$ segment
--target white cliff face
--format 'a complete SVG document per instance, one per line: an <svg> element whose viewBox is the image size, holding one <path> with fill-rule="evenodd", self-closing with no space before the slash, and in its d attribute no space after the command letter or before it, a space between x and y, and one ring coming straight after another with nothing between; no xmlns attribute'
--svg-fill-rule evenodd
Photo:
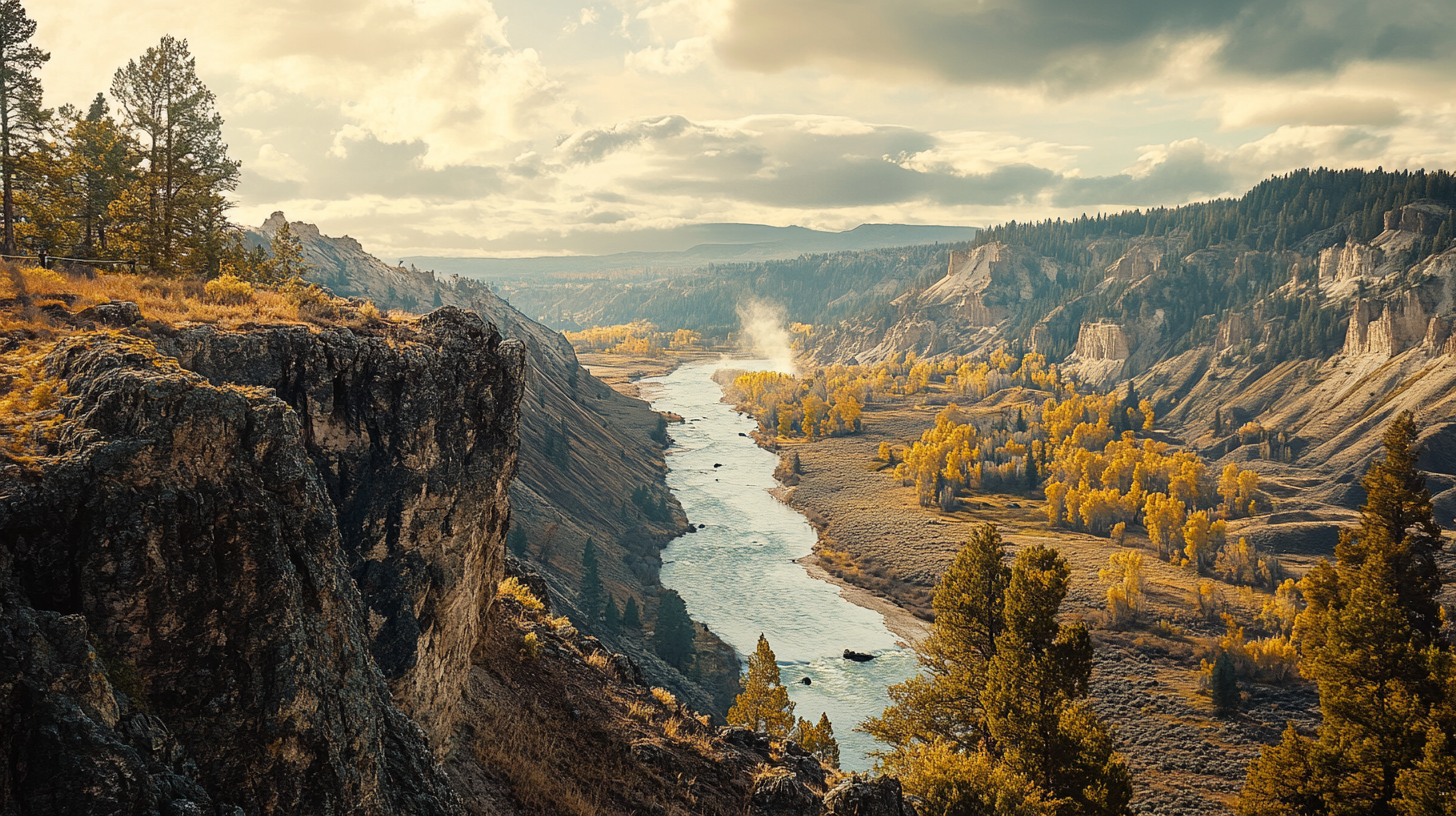
<svg viewBox="0 0 1456 816"><path fill-rule="evenodd" d="M1380 262L1380 251L1373 247L1349 239L1344 246L1331 247L1321 251L1319 257L1319 276L1322 281L1336 282L1373 276L1376 268Z"/></svg>
<svg viewBox="0 0 1456 816"><path fill-rule="evenodd" d="M1119 361L1127 359L1130 355L1130 345L1128 336L1120 325L1108 322L1085 323L1081 326L1075 352L1078 357L1087 360L1104 360Z"/></svg>
<svg viewBox="0 0 1456 816"><path fill-rule="evenodd" d="M1153 275L1162 267L1162 256L1149 246L1142 245L1132 248L1106 270L1109 277L1119 280L1130 281L1138 280Z"/></svg>
<svg viewBox="0 0 1456 816"><path fill-rule="evenodd" d="M1434 314L1429 301L1434 293L1425 289L1400 292L1383 302L1364 299L1356 299L1349 324L1344 350L1345 355L1376 355L1387 359L1414 348L1421 347L1431 354L1446 354L1450 348L1451 317Z"/></svg>
<svg viewBox="0 0 1456 816"><path fill-rule="evenodd" d="M1005 303L1016 300L1027 301L1033 298L1037 289L1048 281L1056 281L1057 269L1051 260L1035 257L1025 250L994 242L967 252L951 252L946 276L923 292L916 300L916 306L944 311L972 326L987 327L994 326L1010 315Z"/></svg>

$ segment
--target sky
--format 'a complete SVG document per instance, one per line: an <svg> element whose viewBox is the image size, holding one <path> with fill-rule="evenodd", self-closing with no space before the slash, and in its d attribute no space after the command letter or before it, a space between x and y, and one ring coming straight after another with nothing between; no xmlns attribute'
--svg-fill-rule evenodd
<svg viewBox="0 0 1456 816"><path fill-rule="evenodd" d="M200 78L215 92L231 154L244 166L232 219L256 225L276 209L334 235L351 234L379 255L516 256L595 253L611 248L663 249L673 226L731 221L840 230L867 223L975 225L1183 203L1242 192L1264 177L1306 166L1456 167L1456 2L1449 0L596 0L252 0L246 3L199 3L194 0L28 0L38 44L53 55L43 74L47 105L84 104L109 87L114 71L168 34L189 40Z"/></svg>

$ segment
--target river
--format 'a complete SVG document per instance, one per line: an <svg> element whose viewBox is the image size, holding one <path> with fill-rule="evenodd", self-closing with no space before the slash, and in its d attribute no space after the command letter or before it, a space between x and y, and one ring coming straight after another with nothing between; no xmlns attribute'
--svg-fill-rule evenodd
<svg viewBox="0 0 1456 816"><path fill-rule="evenodd" d="M817 722L821 712L828 713L841 749L841 765L845 770L868 771L876 742L853 728L867 718L879 714L887 702L886 687L912 676L918 668L912 653L901 648L880 614L844 600L837 586L812 578L796 560L810 554L817 535L806 519L767 492L778 485L772 474L779 457L758 447L748 435L757 423L722 401L722 391L711 375L720 367L749 370L773 369L770 361L735 360L684 365L667 376L643 380L643 393L657 410L680 414L686 422L673 426L667 482L692 522L707 527L673 540L663 553L662 584L679 592L693 615L745 657L753 652L760 633L766 635L780 663L781 675L799 716ZM841 657L845 648L877 655L874 661L859 664Z"/></svg>

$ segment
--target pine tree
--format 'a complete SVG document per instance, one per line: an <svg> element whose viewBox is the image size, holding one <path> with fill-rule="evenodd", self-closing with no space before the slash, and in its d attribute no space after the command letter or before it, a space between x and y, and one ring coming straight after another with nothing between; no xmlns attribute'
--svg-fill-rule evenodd
<svg viewBox="0 0 1456 816"><path fill-rule="evenodd" d="M917 648L924 673L890 689L891 705L862 728L891 747L881 759L884 770L905 780L924 780L924 790L907 781L910 792L926 796L945 779L927 763L946 764L946 750L965 757L964 762L992 762L997 780L1026 780L1037 799L1065 799L1081 813L1103 815L1126 814L1132 791L1127 765L1113 750L1110 733L1085 703L1090 676L1092 649L1090 637L1081 624L1064 626L1055 619L1070 581L1070 570L1058 553L1040 546L1020 552L1012 568L1005 567L1000 539L990 524L978 528L943 577L934 599L936 618L931 637Z"/></svg>
<svg viewBox="0 0 1456 816"><path fill-rule="evenodd" d="M618 610L614 599L609 595L606 599L603 620L603 627L606 632L610 634L616 634L620 632L622 627L621 615Z"/></svg>
<svg viewBox="0 0 1456 816"><path fill-rule="evenodd" d="M629 630L640 630L642 626L640 616L639 608L635 597L629 596L622 613L622 628Z"/></svg>
<svg viewBox="0 0 1456 816"><path fill-rule="evenodd" d="M525 558L529 549L529 541L524 528L517 524L513 524L507 536L507 545L509 550L518 558Z"/></svg>
<svg viewBox="0 0 1456 816"><path fill-rule="evenodd" d="M1431 737L1456 732L1456 714L1452 714L1452 647L1438 635L1441 622L1435 595L1441 587L1433 556L1442 545L1423 475L1416 468L1414 417L1405 411L1386 429L1384 459L1373 464L1363 482L1367 495L1359 531L1343 533L1336 549L1337 565L1319 562L1301 583L1308 606L1295 621L1295 637L1302 651L1301 672L1319 687L1322 719L1316 740L1288 731L1281 746L1267 750L1252 765L1238 808L1246 816L1288 812L1282 803L1318 799L1320 804L1303 812L1395 814L1397 795L1419 800L1425 769L1441 767L1449 753Z"/></svg>
<svg viewBox="0 0 1456 816"><path fill-rule="evenodd" d="M206 265L221 258L222 232L226 225L221 216L230 205L225 195L236 188L240 164L228 157L221 131L222 119L214 108L215 96L196 76L195 63L186 41L164 36L158 44L116 72L111 90L122 111L124 122L142 139L147 168L111 208L120 222L118 236L140 261L160 274L217 273Z"/></svg>
<svg viewBox="0 0 1456 816"><path fill-rule="evenodd" d="M687 671L692 664L695 654L695 641L696 631L689 616L684 602L675 590L665 589L659 602L657 618L651 642L654 651L667 663L680 671Z"/></svg>
<svg viewBox="0 0 1456 816"><path fill-rule="evenodd" d="M580 582L578 607L589 625L595 624L603 614L605 602L609 599L599 573L599 568L594 541L589 537L584 546L582 558L582 572Z"/></svg>
<svg viewBox="0 0 1456 816"><path fill-rule="evenodd" d="M289 223L285 218L275 231L270 243L271 264L269 266L270 277L261 282L268 283L281 283L300 279L310 271L312 267L304 261L304 252L301 241L293 232Z"/></svg>
<svg viewBox="0 0 1456 816"><path fill-rule="evenodd" d="M42 86L37 73L51 55L30 43L37 24L29 18L20 0L3 0L0 4L0 192L0 224L3 228L3 254L17 254L15 226L17 218L15 200L16 187L22 182L25 161L43 136L49 113L42 108Z"/></svg>
<svg viewBox="0 0 1456 816"><path fill-rule="evenodd" d="M1219 715L1224 716L1234 713L1239 709L1241 700L1237 679L1232 660L1226 651L1221 651L1213 664L1210 679L1210 694L1216 711Z"/></svg>
<svg viewBox="0 0 1456 816"><path fill-rule="evenodd" d="M775 741L789 736L795 725L794 705L781 681L779 666L766 638L761 633L754 654L749 657L747 671L742 681L742 691L737 697L727 716L728 723L764 733Z"/></svg>
<svg viewBox="0 0 1456 816"><path fill-rule="evenodd" d="M826 713L822 713L817 725L804 719L799 719L792 737L803 749L816 756L826 767L838 769L840 762L840 752L838 743L834 736L833 727Z"/></svg>
<svg viewBox="0 0 1456 816"><path fill-rule="evenodd" d="M73 208L80 232L79 252L86 257L111 257L109 235L112 225L110 209L129 185L135 181L141 157L134 142L111 118L109 106L103 94L98 93L85 116L74 121L67 133L69 173L75 180L78 200Z"/></svg>

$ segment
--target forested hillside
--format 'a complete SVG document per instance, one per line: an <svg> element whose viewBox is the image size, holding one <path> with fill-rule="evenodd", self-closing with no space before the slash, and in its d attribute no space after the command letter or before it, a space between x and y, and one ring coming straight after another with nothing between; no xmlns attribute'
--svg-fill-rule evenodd
<svg viewBox="0 0 1456 816"><path fill-rule="evenodd" d="M622 324L644 319L660 326L695 330L710 338L722 339L739 327L738 307L752 301L763 301L782 308L788 321L810 323L850 317L910 290L925 287L942 274L949 245L931 245L801 256L792 260L712 265L688 272L647 270L627 280L513 282L500 285L499 293L526 314L558 329L575 329Z"/></svg>

